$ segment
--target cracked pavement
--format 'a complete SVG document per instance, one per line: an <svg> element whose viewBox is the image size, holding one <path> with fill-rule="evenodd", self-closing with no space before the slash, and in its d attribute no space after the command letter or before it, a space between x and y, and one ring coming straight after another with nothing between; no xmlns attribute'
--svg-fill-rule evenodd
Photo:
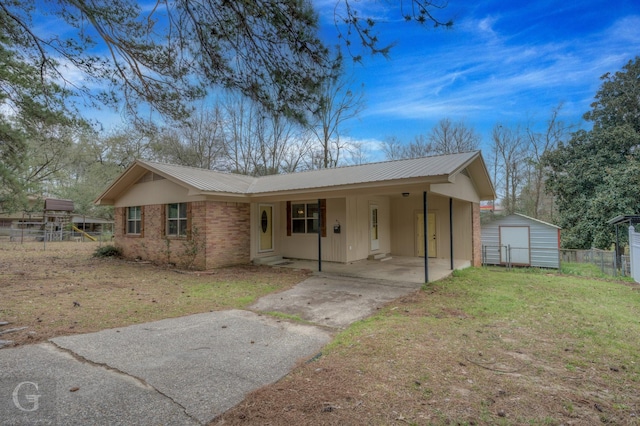
<svg viewBox="0 0 640 426"><path fill-rule="evenodd" d="M173 424L190 425L205 424L243 400L247 392L281 379L300 361L313 357L330 339L330 333L318 327L292 323L242 310L232 310L199 314L85 334L54 338L45 343L0 351L0 425L40 424L63 425Z"/></svg>
<svg viewBox="0 0 640 426"><path fill-rule="evenodd" d="M156 425L163 424L196 425L206 424L243 400L247 393L281 379L300 362L312 358L330 341L332 332L370 315L383 304L419 289L419 284L320 275L306 280L287 291L263 297L249 309L265 312L277 311L300 317L317 325L295 323L245 310L217 311L76 335L53 338L46 343L0 350L0 426L32 424L55 425Z"/></svg>

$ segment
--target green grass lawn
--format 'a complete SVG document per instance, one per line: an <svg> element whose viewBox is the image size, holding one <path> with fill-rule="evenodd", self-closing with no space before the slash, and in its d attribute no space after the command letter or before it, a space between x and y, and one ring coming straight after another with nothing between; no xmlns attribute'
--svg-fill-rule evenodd
<svg viewBox="0 0 640 426"><path fill-rule="evenodd" d="M392 302L376 315L355 324L337 335L318 360L301 367L281 382L251 397L223 419L230 422L235 416L275 424L352 424L543 425L640 424L640 292L638 286L627 282L562 275L547 271L492 268L472 268L457 272L451 278L427 285L414 295Z"/></svg>

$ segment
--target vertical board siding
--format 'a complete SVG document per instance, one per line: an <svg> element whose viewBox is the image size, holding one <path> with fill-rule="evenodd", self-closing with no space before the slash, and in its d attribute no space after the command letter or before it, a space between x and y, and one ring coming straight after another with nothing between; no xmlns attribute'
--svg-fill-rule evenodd
<svg viewBox="0 0 640 426"><path fill-rule="evenodd" d="M483 252L485 256L484 260L488 264L500 264L500 243L499 226L526 226L530 227L530 250L531 266L549 268L559 268L559 237L558 228L552 225L547 224L518 215L509 215L482 226L482 242Z"/></svg>

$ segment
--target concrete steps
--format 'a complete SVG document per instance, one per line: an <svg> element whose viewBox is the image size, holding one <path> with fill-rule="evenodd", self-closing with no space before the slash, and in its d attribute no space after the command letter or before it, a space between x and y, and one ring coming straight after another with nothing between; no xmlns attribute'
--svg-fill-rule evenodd
<svg viewBox="0 0 640 426"><path fill-rule="evenodd" d="M387 261L392 259L392 258L389 254L385 253L379 253L377 254L369 255L368 258L368 260L374 260L382 262Z"/></svg>
<svg viewBox="0 0 640 426"><path fill-rule="evenodd" d="M259 265L276 266L286 264L290 264L291 262L285 259L281 256L266 256L268 257L254 258L253 260L253 264Z"/></svg>

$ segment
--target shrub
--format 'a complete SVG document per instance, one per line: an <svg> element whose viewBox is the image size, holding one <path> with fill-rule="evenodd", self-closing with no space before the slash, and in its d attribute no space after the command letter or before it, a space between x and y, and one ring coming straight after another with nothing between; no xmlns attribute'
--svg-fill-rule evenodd
<svg viewBox="0 0 640 426"><path fill-rule="evenodd" d="M121 256L122 252L120 248L112 245L107 245L99 247L95 250L95 251L93 255L95 257L117 257Z"/></svg>

